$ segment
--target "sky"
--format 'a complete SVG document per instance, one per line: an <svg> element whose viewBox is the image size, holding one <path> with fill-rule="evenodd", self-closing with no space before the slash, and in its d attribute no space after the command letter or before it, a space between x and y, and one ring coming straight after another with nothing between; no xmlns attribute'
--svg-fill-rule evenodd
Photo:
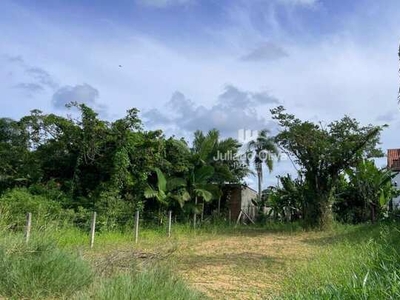
<svg viewBox="0 0 400 300"><path fill-rule="evenodd" d="M400 147L400 114L397 96L399 85L399 64L397 55L400 35L400 1L396 0L195 0L72 0L68 1L54 0L1 0L0 5L0 91L1 117L20 118L35 109L67 115L65 104L71 101L83 102L91 106L104 118L110 120L123 117L127 109L137 107L146 129L162 128L166 135L190 138L195 130L220 129L222 136L236 138L240 129L259 130L266 128L275 134L279 128L271 121L270 109L281 105L301 119L327 123L347 115L356 118L363 124L389 124L382 136L382 149ZM273 174L266 173L264 186L276 183L276 176L294 172L290 161L277 162ZM255 179L249 176L248 183L254 187Z"/></svg>

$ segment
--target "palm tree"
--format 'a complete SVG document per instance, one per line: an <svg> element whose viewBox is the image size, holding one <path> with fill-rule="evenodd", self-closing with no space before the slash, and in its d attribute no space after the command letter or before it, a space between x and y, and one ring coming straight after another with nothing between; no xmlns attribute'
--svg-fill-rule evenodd
<svg viewBox="0 0 400 300"><path fill-rule="evenodd" d="M197 213L202 209L204 209L203 205L200 209L198 206L198 200L199 198L203 200L203 204L212 200L220 197L222 193L219 187L215 184L211 182L213 176L215 172L214 168L208 164L203 166L199 166L192 169L191 178L189 179L188 186L194 200L193 212L194 212L193 218L194 226L196 226Z"/></svg>
<svg viewBox="0 0 400 300"><path fill-rule="evenodd" d="M195 212L193 217L195 223L198 198L202 198L206 202L214 199L218 199L218 215L220 212L220 202L222 194L221 188L224 184L233 182L238 183L250 172L247 167L237 163L233 158L238 152L241 145L235 140L231 138L221 139L219 130L213 129L204 134L201 130L195 131L193 145L191 149L192 159L192 170L190 178L191 193L194 199ZM229 158L220 160L214 158L218 157L218 153L224 155L228 154Z"/></svg>
<svg viewBox="0 0 400 300"><path fill-rule="evenodd" d="M247 146L247 150L246 161L249 166L251 162L249 157L252 153L252 162L254 165L257 174L258 184L258 195L259 201L261 201L262 193L263 169L263 164L265 164L270 172L273 170L273 166L274 158L279 158L279 151L276 145L275 141L273 137L269 136L269 130L265 129L261 131L256 139L249 142Z"/></svg>
<svg viewBox="0 0 400 300"><path fill-rule="evenodd" d="M192 158L192 164L191 175L189 179L189 184L192 195L194 199L194 213L193 218L194 226L196 226L196 221L198 209L198 198L202 198L206 203L216 198L220 198L221 194L220 189L216 183L215 177L219 174L215 172L219 170L213 166L213 158L218 148L219 140L219 131L215 129L211 129L206 135L200 130L196 131L194 135L193 147L191 148Z"/></svg>

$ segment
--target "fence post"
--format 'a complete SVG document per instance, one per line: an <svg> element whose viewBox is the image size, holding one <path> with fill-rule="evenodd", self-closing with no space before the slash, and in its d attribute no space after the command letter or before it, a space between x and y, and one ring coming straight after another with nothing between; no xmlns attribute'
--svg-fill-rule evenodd
<svg viewBox="0 0 400 300"><path fill-rule="evenodd" d="M94 244L95 235L96 219L97 213L95 212L93 212L92 217L91 223L90 238L90 248L93 248Z"/></svg>
<svg viewBox="0 0 400 300"><path fill-rule="evenodd" d="M27 213L26 220L25 237L25 242L28 243L30 238L31 226L32 219L32 215L31 213Z"/></svg>
<svg viewBox="0 0 400 300"><path fill-rule="evenodd" d="M135 214L135 243L138 243L139 226L139 211L137 210Z"/></svg>
<svg viewBox="0 0 400 300"><path fill-rule="evenodd" d="M172 219L172 211L169 211L168 214L168 237L172 236L171 235Z"/></svg>
<svg viewBox="0 0 400 300"><path fill-rule="evenodd" d="M231 217L232 212L231 214L231 209L229 209L228 212L228 224L231 225L231 221L232 215Z"/></svg>

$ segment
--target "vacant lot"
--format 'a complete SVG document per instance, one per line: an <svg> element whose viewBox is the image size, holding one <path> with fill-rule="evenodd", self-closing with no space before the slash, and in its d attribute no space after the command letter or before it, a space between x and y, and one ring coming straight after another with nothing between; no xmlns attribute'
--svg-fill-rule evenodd
<svg viewBox="0 0 400 300"><path fill-rule="evenodd" d="M33 299L55 298L88 299L172 299L258 299L365 299L368 294L375 300L400 295L400 279L397 274L399 257L397 250L400 238L397 225L339 226L331 231L304 231L296 227L276 225L270 227L244 227L240 228L224 227L199 228L195 231L187 226L176 226L172 236L168 238L163 229L141 229L139 242L135 244L131 233L106 232L97 234L94 248L89 250L87 233L73 228L45 233L34 232L28 246L23 241L23 235L3 233L0 251L2 267L7 275L0 278L0 295ZM31 276L39 278L36 283L30 280Z"/></svg>
<svg viewBox="0 0 400 300"><path fill-rule="evenodd" d="M211 298L220 299L239 299L272 298L278 294L283 288L283 281L289 272L293 271L300 264L312 259L323 246L308 241L331 236L334 233L308 232L272 232L266 229L232 229L225 232L216 232L212 233L202 232L182 234L168 239L161 236L146 236L136 245L129 241L121 241L116 245L109 244L106 240L100 241L94 249L86 252L85 256L95 264L100 272L111 273L128 268L131 260L139 260L142 265L153 264L162 264L185 280L190 286Z"/></svg>
<svg viewBox="0 0 400 300"><path fill-rule="evenodd" d="M309 259L317 250L318 246L312 246L304 242L311 234L298 234L294 235L273 233L251 232L248 236L244 235L238 236L221 236L209 237L202 240L194 240L190 243L187 243L174 254L173 258L175 262L174 267L191 285L213 298L220 299L251 299L275 295L281 288L282 280L285 276L289 268L294 267L296 263Z"/></svg>

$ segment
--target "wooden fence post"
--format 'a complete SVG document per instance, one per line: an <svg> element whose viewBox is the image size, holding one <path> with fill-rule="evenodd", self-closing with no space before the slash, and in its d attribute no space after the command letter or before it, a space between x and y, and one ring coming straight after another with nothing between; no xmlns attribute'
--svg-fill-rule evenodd
<svg viewBox="0 0 400 300"><path fill-rule="evenodd" d="M26 221L25 236L25 242L28 243L30 238L31 227L32 219L32 214L30 213L28 213L26 217Z"/></svg>
<svg viewBox="0 0 400 300"><path fill-rule="evenodd" d="M169 211L168 214L168 237L172 236L171 235L172 219L172 211Z"/></svg>
<svg viewBox="0 0 400 300"><path fill-rule="evenodd" d="M139 211L136 211L135 216L135 243L138 243L139 227Z"/></svg>
<svg viewBox="0 0 400 300"><path fill-rule="evenodd" d="M92 217L91 223L90 238L90 248L93 248L94 244L95 235L96 219L97 213L95 212L93 212Z"/></svg>
<svg viewBox="0 0 400 300"><path fill-rule="evenodd" d="M231 217L232 219L231 213L231 209L229 209L228 212L228 224L231 225Z"/></svg>

